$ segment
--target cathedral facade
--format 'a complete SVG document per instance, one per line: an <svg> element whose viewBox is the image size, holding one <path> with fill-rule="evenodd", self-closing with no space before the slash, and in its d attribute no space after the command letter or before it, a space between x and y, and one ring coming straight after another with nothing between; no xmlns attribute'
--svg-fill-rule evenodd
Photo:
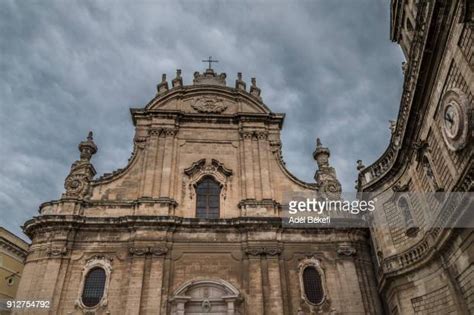
<svg viewBox="0 0 474 315"><path fill-rule="evenodd" d="M130 109L135 127L134 151L126 167L96 179L91 158L98 150L91 133L79 146L80 158L73 164L65 182L65 192L59 200L44 203L40 208L40 215L26 223L24 229L32 241L17 299L51 301L51 313L58 314L287 314L334 313L377 314L381 311L371 260L368 229L314 229L308 230L283 228L280 220L284 192L320 192L335 195L341 192L334 168L329 165L329 151L319 141L314 154L318 167L314 183L306 183L290 174L282 160L280 134L285 114L273 113L263 102L254 78L248 90L239 73L234 87L227 87L225 74L217 74L210 68L203 73L195 73L192 85L184 86L179 69L170 86L165 76L157 87L157 95L143 108Z"/></svg>
<svg viewBox="0 0 474 315"><path fill-rule="evenodd" d="M473 191L473 95L474 91L473 6L470 0L391 0L391 38L401 45L407 60L403 67L405 78L399 116L391 126L392 134L388 149L375 163L366 167L359 161L358 191L375 197L379 204L372 217L366 218L371 227L351 227L298 229L281 224L286 193L318 193L336 198L340 198L341 186L329 159L330 151L318 141L313 155L317 165L314 183L300 181L286 169L281 153L280 135L285 114L275 113L263 102L255 78L248 88L240 73L232 86L228 86L225 73L218 74L210 67L202 73L195 72L192 85L184 85L179 69L170 83L163 74L155 96L145 107L130 109L135 130L133 153L125 167L97 178L91 159L98 151L91 132L79 145L79 159L73 164L64 184L65 191L60 199L43 203L37 216L25 223L24 231L32 239L16 300L49 300L49 314L442 314L467 314L474 312L473 229L441 225L429 226L422 221L427 212L447 223L449 218L462 218L465 210L449 207L441 200L436 200L431 209L425 209L407 199L398 199L395 207L386 206L395 194L413 192L456 192L464 199ZM22 314L38 310L20 310Z"/></svg>

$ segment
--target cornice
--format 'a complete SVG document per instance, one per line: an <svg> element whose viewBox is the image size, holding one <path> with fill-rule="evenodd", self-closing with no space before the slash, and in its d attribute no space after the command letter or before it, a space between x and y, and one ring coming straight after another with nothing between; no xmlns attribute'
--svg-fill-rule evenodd
<svg viewBox="0 0 474 315"><path fill-rule="evenodd" d="M0 237L0 247L5 249L6 251L11 253L17 256L22 259L25 259L27 254L27 251L21 248L13 243L2 237Z"/></svg>
<svg viewBox="0 0 474 315"><path fill-rule="evenodd" d="M211 85L189 85L185 86L177 86L161 94L156 95L155 97L146 104L144 108L130 108L134 125L136 125L136 118L140 115L147 112L153 112L154 110L152 107L156 104L163 103L176 98L181 99L185 97L192 96L216 94L224 96L237 101L244 101L258 108L262 111L262 114L268 114L272 113L268 106L259 98L243 90L225 86Z"/></svg>
<svg viewBox="0 0 474 315"><path fill-rule="evenodd" d="M211 228L215 231L230 229L242 231L247 231L278 230L282 229L290 231L298 229L300 234L301 229L283 228L281 217L243 217L224 219L213 219L185 218L173 216L138 216L102 217L94 217L75 215L41 215L28 220L23 227L25 234L32 238L35 234L50 231L62 230L97 229L103 230L105 229L126 230L144 228L152 228L158 230L167 230L174 231L178 228L203 229ZM359 228L342 228L321 228L307 229L305 233L317 233L328 234L336 232L347 233L352 237L359 235L367 235L368 229L363 227Z"/></svg>

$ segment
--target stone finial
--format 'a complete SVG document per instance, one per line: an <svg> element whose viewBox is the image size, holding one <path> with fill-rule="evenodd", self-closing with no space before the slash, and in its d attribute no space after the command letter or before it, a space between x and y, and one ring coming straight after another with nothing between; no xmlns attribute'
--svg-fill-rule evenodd
<svg viewBox="0 0 474 315"><path fill-rule="evenodd" d="M391 134L393 134L395 132L396 126L396 121L392 120L389 120L389 129L391 130Z"/></svg>
<svg viewBox="0 0 474 315"><path fill-rule="evenodd" d="M183 81L181 75L181 69L177 69L176 72L176 76L172 81L172 87L179 87L183 86Z"/></svg>
<svg viewBox="0 0 474 315"><path fill-rule="evenodd" d="M317 138L316 141L316 145L317 147L321 147L322 145L320 138Z"/></svg>
<svg viewBox="0 0 474 315"><path fill-rule="evenodd" d="M158 94L162 94L169 90L168 82L166 80L166 74L162 74L162 80L157 86L157 90Z"/></svg>
<svg viewBox="0 0 474 315"><path fill-rule="evenodd" d="M357 160L357 170L360 171L364 169L365 169L365 165L363 164L362 160Z"/></svg>
<svg viewBox="0 0 474 315"><path fill-rule="evenodd" d="M226 74L224 73L219 74L215 73L213 69L205 69L207 70L203 73L195 72L194 75L193 85L215 85L226 86Z"/></svg>
<svg viewBox="0 0 474 315"><path fill-rule="evenodd" d="M251 78L251 84L252 84L250 88L250 94L253 95L258 98L261 99L260 93L261 95L261 89L257 87L256 82L256 78Z"/></svg>
<svg viewBox="0 0 474 315"><path fill-rule="evenodd" d="M329 166L329 162L330 152L328 148L322 146L322 144L320 138L317 138L316 143L316 149L313 153L313 156L317 163L320 169Z"/></svg>
<svg viewBox="0 0 474 315"><path fill-rule="evenodd" d="M329 163L330 152L328 148L323 146L320 139L317 137L316 144L316 148L314 152L313 151L313 156L317 163L318 169L315 174L314 178L320 186L320 192L324 193L328 198L332 198L336 199L340 198L341 192L341 186L339 181L337 178L335 169Z"/></svg>
<svg viewBox="0 0 474 315"><path fill-rule="evenodd" d="M237 80L235 82L235 88L239 90L246 90L246 84L242 79L242 73L240 72L238 72L237 76Z"/></svg>
<svg viewBox="0 0 474 315"><path fill-rule="evenodd" d="M80 159L73 163L69 174L65 180L64 187L66 191L62 196L62 198L72 198L81 199L87 197L90 191L90 183L95 175L96 172L90 161L91 157L97 152L97 147L93 140L93 133L90 131L86 140L82 141L78 146L80 153Z"/></svg>
<svg viewBox="0 0 474 315"><path fill-rule="evenodd" d="M91 157L97 152L97 147L93 140L93 132L89 131L88 135L86 140L82 141L78 146L78 148L80 152L80 158L81 160L90 161Z"/></svg>

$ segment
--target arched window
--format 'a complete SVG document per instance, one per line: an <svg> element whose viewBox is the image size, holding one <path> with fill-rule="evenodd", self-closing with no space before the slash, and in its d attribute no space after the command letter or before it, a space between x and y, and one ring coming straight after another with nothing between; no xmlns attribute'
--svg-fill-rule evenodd
<svg viewBox="0 0 474 315"><path fill-rule="evenodd" d="M402 214L404 218L405 224L407 227L413 225L413 218L411 214L410 206L409 206L408 202L405 197L400 197L400 198L398 201L398 207L402 213Z"/></svg>
<svg viewBox="0 0 474 315"><path fill-rule="evenodd" d="M82 295L82 303L87 307L91 307L95 306L100 302L103 297L106 279L106 274L103 268L95 267L88 272L85 278L85 280Z"/></svg>
<svg viewBox="0 0 474 315"><path fill-rule="evenodd" d="M307 266L303 271L303 277L304 293L308 301L313 304L318 305L322 303L324 298L324 291L321 276L317 269L313 266Z"/></svg>
<svg viewBox="0 0 474 315"><path fill-rule="evenodd" d="M213 177L209 176L206 176L197 184L196 189L196 218L219 218L220 206L220 191L221 189L219 183L215 181Z"/></svg>
<svg viewBox="0 0 474 315"><path fill-rule="evenodd" d="M402 213L404 220L406 232L405 233L407 236L412 237L416 236L417 232L418 232L418 228L415 224L415 222L413 218L411 208L409 203L407 199L403 196L398 199L398 201L397 206Z"/></svg>

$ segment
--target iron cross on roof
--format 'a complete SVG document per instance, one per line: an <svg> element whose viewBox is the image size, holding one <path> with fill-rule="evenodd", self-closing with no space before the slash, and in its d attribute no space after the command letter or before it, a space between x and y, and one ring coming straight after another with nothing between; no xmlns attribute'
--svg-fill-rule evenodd
<svg viewBox="0 0 474 315"><path fill-rule="evenodd" d="M210 57L206 60L202 60L202 62L206 62L210 64L209 65L208 69L212 69L212 66L211 66L213 62L216 63L219 61L217 60L212 60L212 56L208 56Z"/></svg>

